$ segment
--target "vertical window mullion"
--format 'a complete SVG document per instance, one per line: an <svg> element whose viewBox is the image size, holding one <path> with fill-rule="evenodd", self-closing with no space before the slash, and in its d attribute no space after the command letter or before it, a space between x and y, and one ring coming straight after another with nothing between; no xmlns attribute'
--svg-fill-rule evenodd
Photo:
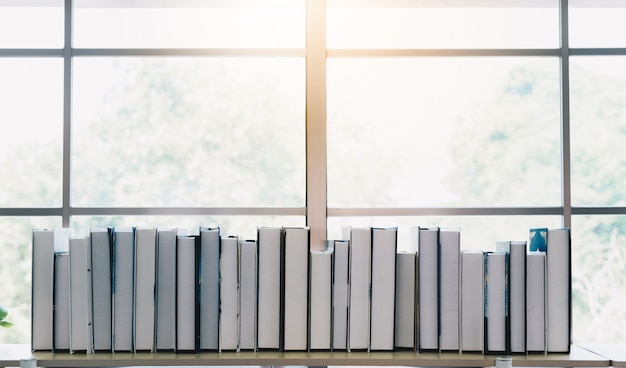
<svg viewBox="0 0 626 368"><path fill-rule="evenodd" d="M570 150L571 146L570 137L570 112L569 53L570 55L568 32L569 32L568 13L569 9L568 0L560 0L560 25L561 66L560 70L561 74L561 132L562 194L563 218L563 226L567 227L571 227L572 206L571 201L571 172L570 168L571 158Z"/></svg>
<svg viewBox="0 0 626 368"><path fill-rule="evenodd" d="M326 52L326 0L306 0L306 178L306 190L307 224L311 229L311 249L323 249L325 243L327 222L326 217L327 208L326 187L327 170L326 153Z"/></svg>
<svg viewBox="0 0 626 368"><path fill-rule="evenodd" d="M73 7L72 0L65 0L64 6L65 8L64 31L64 49L63 56L64 60L63 97L63 155L62 214L62 223L63 227L69 227L70 213L70 208L71 150L71 115L72 61L72 35L73 13Z"/></svg>

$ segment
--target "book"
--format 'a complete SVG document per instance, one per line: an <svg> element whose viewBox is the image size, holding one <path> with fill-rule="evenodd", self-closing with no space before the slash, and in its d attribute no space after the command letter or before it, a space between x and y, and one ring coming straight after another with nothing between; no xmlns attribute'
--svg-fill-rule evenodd
<svg viewBox="0 0 626 368"><path fill-rule="evenodd" d="M257 346L259 350L281 350L282 324L282 309L281 290L283 289L282 278L283 270L282 263L283 252L282 229L278 227L258 227L257 232L258 262L258 285Z"/></svg>
<svg viewBox="0 0 626 368"><path fill-rule="evenodd" d="M484 256L483 251L471 250L466 250L461 253L461 336L461 350L464 352L477 352L482 353L484 350L483 342L484 343L484 281L485 274L484 269Z"/></svg>
<svg viewBox="0 0 626 368"><path fill-rule="evenodd" d="M332 347L331 343L332 295L332 278L333 274L332 263L333 249L332 245L324 250L313 250L310 255L309 302L309 350L330 350Z"/></svg>
<svg viewBox="0 0 626 368"><path fill-rule="evenodd" d="M526 304L527 324L526 347L528 353L545 353L546 345L546 307L545 303L546 299L545 271L546 263L546 254L542 251L532 251L527 253L527 274Z"/></svg>
<svg viewBox="0 0 626 368"><path fill-rule="evenodd" d="M460 229L453 229L441 228L439 233L440 245L440 266L439 275L440 279L439 284L440 303L439 307L440 325L440 351L459 351L460 347L460 331L459 333L460 324Z"/></svg>
<svg viewBox="0 0 626 368"><path fill-rule="evenodd" d="M308 349L308 295L309 253L310 249L309 244L309 227L287 227L283 229L284 235L284 258L283 262L284 272L283 321L284 321L283 344L283 350L298 350L303 351Z"/></svg>
<svg viewBox="0 0 626 368"><path fill-rule="evenodd" d="M156 313L155 332L156 338L155 349L158 351L175 351L176 347L176 277L177 273L176 264L176 244L177 230L172 228L156 228L156 235Z"/></svg>
<svg viewBox="0 0 626 368"><path fill-rule="evenodd" d="M32 261L31 326L31 346L32 350L53 350L53 321L55 278L50 276L54 275L55 266L54 243L54 232L50 229L34 229L32 233Z"/></svg>
<svg viewBox="0 0 626 368"><path fill-rule="evenodd" d="M134 328L133 333L134 341L133 346L135 351L155 351L155 296L156 274L156 230L152 227L135 227L134 288Z"/></svg>
<svg viewBox="0 0 626 368"><path fill-rule="evenodd" d="M219 346L219 305L220 301L219 297L220 293L219 282L220 243L221 239L220 228L200 227L199 231L200 241L200 345L200 350L218 350Z"/></svg>
<svg viewBox="0 0 626 368"><path fill-rule="evenodd" d="M546 249L546 291L547 295L546 304L546 327L547 333L546 348L548 353L569 353L572 340L572 331L571 327L572 319L571 290L571 237L569 228L564 228L560 229L548 229Z"/></svg>
<svg viewBox="0 0 626 368"><path fill-rule="evenodd" d="M83 236L79 237L73 236L69 238L70 287L70 352L74 353L78 352L89 353L93 353L93 331L91 302L92 298L91 287L92 278L91 273L91 265L90 238Z"/></svg>
<svg viewBox="0 0 626 368"><path fill-rule="evenodd" d="M439 351L439 270L439 228L434 227L432 228L419 228L418 235L418 251L419 255L418 268L418 278L419 282L418 289L418 300L419 308L418 317L419 331L418 348L420 352L434 352Z"/></svg>
<svg viewBox="0 0 626 368"><path fill-rule="evenodd" d="M220 269L220 306L219 331L220 335L219 346L220 350L237 350L239 341L239 240L237 236L224 236L221 240Z"/></svg>
<svg viewBox="0 0 626 368"><path fill-rule="evenodd" d="M347 350L347 335L349 278L348 274L349 256L349 241L345 240L331 240L334 249L333 266L332 314L332 350Z"/></svg>
<svg viewBox="0 0 626 368"><path fill-rule="evenodd" d="M511 353L526 353L526 294L527 290L526 283L526 241L502 241L497 243L496 250L503 251L509 255L509 315L510 331L509 329L510 349Z"/></svg>
<svg viewBox="0 0 626 368"><path fill-rule="evenodd" d="M93 341L93 347L94 351L111 351L112 347L112 309L111 286L111 234L109 228L94 227L90 229L91 257L92 291Z"/></svg>
<svg viewBox="0 0 626 368"><path fill-rule="evenodd" d="M408 252L398 252L396 256L397 264L396 263L395 306L395 320L394 339L396 348L416 350L416 324L415 320L416 302L416 272L417 262L416 251Z"/></svg>
<svg viewBox="0 0 626 368"><path fill-rule="evenodd" d="M240 328L239 337L239 350L256 350L257 301L257 247L256 240L242 240L240 243Z"/></svg>
<svg viewBox="0 0 626 368"><path fill-rule="evenodd" d="M507 292L508 284L508 257L506 252L485 252L485 317L484 348L486 354L510 354L510 345L508 331L509 322Z"/></svg>
<svg viewBox="0 0 626 368"><path fill-rule="evenodd" d="M134 277L134 229L129 227L113 227L113 260L112 289L113 311L113 352L122 351L129 352L133 351L133 337Z"/></svg>
<svg viewBox="0 0 626 368"><path fill-rule="evenodd" d="M197 269L198 249L196 237L192 235L177 235L176 256L176 352L197 352L199 345L199 312L197 296L198 274Z"/></svg>
<svg viewBox="0 0 626 368"><path fill-rule="evenodd" d="M395 296L396 274L397 234L397 228L381 228L373 227L371 231L371 303L370 330L370 350L394 350L395 326Z"/></svg>
<svg viewBox="0 0 626 368"><path fill-rule="evenodd" d="M69 352L70 348L71 324L70 295L70 271L69 252L54 252L54 294L53 337L53 350L56 352Z"/></svg>
<svg viewBox="0 0 626 368"><path fill-rule="evenodd" d="M370 227L346 227L344 230L344 239L349 239L349 281L348 328L348 350L352 351L357 350L369 350L370 334L370 317L371 263L372 231Z"/></svg>

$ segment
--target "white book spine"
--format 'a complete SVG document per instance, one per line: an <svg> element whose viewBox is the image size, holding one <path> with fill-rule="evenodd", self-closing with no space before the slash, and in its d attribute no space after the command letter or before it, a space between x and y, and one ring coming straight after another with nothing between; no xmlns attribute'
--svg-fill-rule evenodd
<svg viewBox="0 0 626 368"><path fill-rule="evenodd" d="M439 347L439 302L438 269L439 265L438 252L439 230L435 228L430 229L420 229L419 234L419 261L418 265L419 279L418 292L419 314L419 351L438 351Z"/></svg>
<svg viewBox="0 0 626 368"><path fill-rule="evenodd" d="M93 344L94 350L103 351L110 351L112 347L111 343L112 333L111 327L112 323L111 277L111 247L109 231L107 228L92 228L90 231L91 247L91 255L92 291L93 335Z"/></svg>
<svg viewBox="0 0 626 368"><path fill-rule="evenodd" d="M201 257L200 264L200 294L201 298L200 307L200 350L217 350L219 347L219 270L220 248L220 239L221 237L219 228L200 228L200 253Z"/></svg>
<svg viewBox="0 0 626 368"><path fill-rule="evenodd" d="M177 229L157 229L157 253L156 306L156 350L165 351L163 350L173 351L176 347L176 243Z"/></svg>
<svg viewBox="0 0 626 368"><path fill-rule="evenodd" d="M134 293L133 289L134 267L134 234L132 228L114 228L113 279L113 351L124 351L128 352L133 350L133 339L132 335L133 331L133 317Z"/></svg>
<svg viewBox="0 0 626 368"><path fill-rule="evenodd" d="M339 240L334 242L333 277L333 296L332 300L333 306L333 316L332 320L333 326L332 331L333 335L332 342L334 350L347 350L347 332L348 310L348 300L349 280L348 276L349 254L349 241L343 241Z"/></svg>
<svg viewBox="0 0 626 368"><path fill-rule="evenodd" d="M507 349L506 318L507 318L506 307L506 254L502 252L488 252L486 255L486 261L485 268L487 276L486 281L485 303L486 307L485 311L486 329L486 342L485 351L488 353L506 353Z"/></svg>
<svg viewBox="0 0 626 368"><path fill-rule="evenodd" d="M310 305L309 309L310 313L310 350L331 350L331 325L332 295L332 251L312 251L310 257Z"/></svg>
<svg viewBox="0 0 626 368"><path fill-rule="evenodd" d="M54 323L53 327L54 333L53 347L55 351L69 351L70 347L70 327L71 321L70 312L70 265L68 252L55 252L54 259L55 263L54 268Z"/></svg>
<svg viewBox="0 0 626 368"><path fill-rule="evenodd" d="M460 301L460 273L460 231L457 229L440 229L440 245L441 249L440 254L440 297L440 349L443 351L459 351Z"/></svg>
<svg viewBox="0 0 626 368"><path fill-rule="evenodd" d="M284 342L283 346L284 350L306 350L308 346L308 302L309 228L284 228L284 293Z"/></svg>
<svg viewBox="0 0 626 368"><path fill-rule="evenodd" d="M245 240L241 242L240 251L240 334L239 350L256 350L256 345L257 304L257 248L256 241L252 240Z"/></svg>
<svg viewBox="0 0 626 368"><path fill-rule="evenodd" d="M461 347L462 351L475 352L483 352L484 332L484 257L483 251L462 251L461 302Z"/></svg>
<svg viewBox="0 0 626 368"><path fill-rule="evenodd" d="M371 282L371 307L370 350L393 350L394 346L395 306L396 263L397 243L397 228L372 228Z"/></svg>
<svg viewBox="0 0 626 368"><path fill-rule="evenodd" d="M134 329L133 333L134 339L134 350L141 351L154 351L155 333L155 295L156 273L156 236L155 229L151 227L138 227L135 231L135 285L134 289L135 293L134 300Z"/></svg>
<svg viewBox="0 0 626 368"><path fill-rule="evenodd" d="M546 338L545 319L546 315L545 302L546 299L545 278L546 257L545 252L534 251L527 254L527 314L527 348L528 352L535 352L544 353L546 346L545 342Z"/></svg>
<svg viewBox="0 0 626 368"><path fill-rule="evenodd" d="M257 345L258 349L266 349L275 350L280 348L280 344L281 332L280 334L282 313L281 309L282 267L282 249L281 228L262 227L258 229L257 241L258 251L258 302Z"/></svg>
<svg viewBox="0 0 626 368"><path fill-rule="evenodd" d="M53 345L54 277L50 276L54 274L54 234L52 230L38 229L34 229L32 236L32 291L31 346L33 350L53 350Z"/></svg>
<svg viewBox="0 0 626 368"><path fill-rule="evenodd" d="M400 252L397 254L395 306L395 347L400 348L404 348L415 349L416 345L415 318L416 298L415 294L416 288L416 252Z"/></svg>
<svg viewBox="0 0 626 368"><path fill-rule="evenodd" d="M349 276L350 280L349 289L348 346L349 350L368 350L370 339L370 307L371 269L371 228L367 227L361 228L354 227L350 229Z"/></svg>
<svg viewBox="0 0 626 368"><path fill-rule="evenodd" d="M90 259L88 249L88 238L84 237L70 237L69 241L70 275L70 351L91 353L92 345L90 341L90 335L91 319L89 311L91 295L89 295L91 279L90 266Z"/></svg>
<svg viewBox="0 0 626 368"><path fill-rule="evenodd" d="M177 281L176 290L177 294L176 298L177 302L176 309L176 351L195 351L197 347L196 330L196 285L197 281L196 256L196 239L192 236L179 236L177 238Z"/></svg>
<svg viewBox="0 0 626 368"><path fill-rule="evenodd" d="M220 350L237 350L239 341L239 272L238 268L239 260L239 241L237 237L231 236L221 238L220 276L221 304L220 313Z"/></svg>
<svg viewBox="0 0 626 368"><path fill-rule="evenodd" d="M511 353L526 353L526 295L527 291L526 278L526 256L527 250L525 241L512 241L510 244L509 269L509 295L510 345Z"/></svg>
<svg viewBox="0 0 626 368"><path fill-rule="evenodd" d="M567 353L570 351L571 337L571 248L570 233L569 229L548 229L546 260L547 266L547 302L547 349L548 353Z"/></svg>

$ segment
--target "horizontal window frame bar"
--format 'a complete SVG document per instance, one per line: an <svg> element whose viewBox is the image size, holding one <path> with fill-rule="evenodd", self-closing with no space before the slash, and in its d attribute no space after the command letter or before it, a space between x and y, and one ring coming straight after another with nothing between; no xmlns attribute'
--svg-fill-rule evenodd
<svg viewBox="0 0 626 368"><path fill-rule="evenodd" d="M188 57L191 56L206 57L210 56L215 57L306 57L306 48L207 48L118 48L114 49L104 48L75 48L71 51L73 56L77 57L94 56L176 56Z"/></svg>
<svg viewBox="0 0 626 368"><path fill-rule="evenodd" d="M335 208L328 207L327 212L327 217L380 217L396 216L400 217L409 216L513 216L554 215L563 216L565 212L563 207L427 207L377 208ZM626 207L572 207L572 215L626 215Z"/></svg>
<svg viewBox="0 0 626 368"><path fill-rule="evenodd" d="M306 48L73 48L70 52L72 57L133 56L139 57L152 56L178 56L187 57L191 56L208 57L306 57ZM562 48L538 49L422 49L417 48L397 49L345 49L327 49L326 54L327 58L372 57L432 57L503 56L538 57L536 56L555 57L562 56ZM0 57L64 57L64 48L56 49L46 48L36 49L0 48ZM626 56L626 47L616 47L614 48L569 48L569 56Z"/></svg>
<svg viewBox="0 0 626 368"><path fill-rule="evenodd" d="M335 217L420 216L518 216L541 215L563 215L564 207L421 207L402 207L394 208L370 207L349 208L327 207L327 217ZM212 215L263 216L307 216L307 207L71 207L69 210L70 216L105 216L142 215ZM62 216L64 208L31 207L33 208L0 208L0 217L47 216ZM606 207L598 207L571 207L571 215L626 215L626 206Z"/></svg>
<svg viewBox="0 0 626 368"><path fill-rule="evenodd" d="M306 216L308 210L304 207L69 207L69 216L127 216L144 215L191 216L218 215L257 216ZM63 216L63 208L0 208L0 217L23 216Z"/></svg>

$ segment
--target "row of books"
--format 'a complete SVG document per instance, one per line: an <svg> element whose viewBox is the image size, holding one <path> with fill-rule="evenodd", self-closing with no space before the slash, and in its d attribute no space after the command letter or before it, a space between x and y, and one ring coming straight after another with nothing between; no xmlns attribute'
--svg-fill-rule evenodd
<svg viewBox="0 0 626 368"><path fill-rule="evenodd" d="M404 349L419 351L455 351L489 353L569 352L571 340L571 243L568 229L531 229L529 241L498 242L496 252L460 250L460 229L415 227L411 233L417 252L398 252L396 228L346 227L342 239L328 241L326 249L314 252L309 245L309 227L258 227L256 240L248 240L221 234L220 228L201 227L195 235L181 234L179 230L148 227L92 228L87 236L74 236L69 229L33 229L32 310L32 349L91 353L95 351L124 352L153 351L195 352L200 351L312 351L316 350L381 351Z"/></svg>

